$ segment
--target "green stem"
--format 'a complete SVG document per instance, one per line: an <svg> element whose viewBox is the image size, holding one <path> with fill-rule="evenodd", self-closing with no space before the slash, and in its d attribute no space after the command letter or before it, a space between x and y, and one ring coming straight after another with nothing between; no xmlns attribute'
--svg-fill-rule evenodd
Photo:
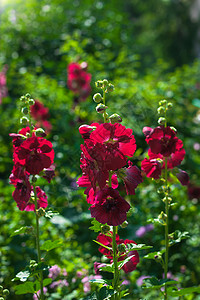
<svg viewBox="0 0 200 300"><path fill-rule="evenodd" d="M37 200L37 196L35 184L33 181L33 187L35 202L35 208L36 224L36 246L37 250L38 262L39 264L41 261L41 253L40 249L39 232L39 218L37 212L38 207ZM43 273L41 269L40 276L40 299L42 300L44 299L43 286Z"/></svg>
<svg viewBox="0 0 200 300"><path fill-rule="evenodd" d="M103 104L106 105L105 102L106 104L105 98L106 92L105 94L105 89L103 89ZM103 113L104 122L105 124L107 120L106 119L106 112Z"/></svg>
<svg viewBox="0 0 200 300"><path fill-rule="evenodd" d="M165 260L164 269L165 279L167 279L168 265L169 247L169 210L168 195L168 191L166 191L165 202L165 211L166 217L165 234ZM165 186L167 190L168 175L167 170L167 158L165 158ZM167 285L165 285L164 298L166 300L168 299L167 292Z"/></svg>
<svg viewBox="0 0 200 300"><path fill-rule="evenodd" d="M117 294L114 295L114 299L116 300L120 300L120 296L118 295L119 287L119 271L117 261L117 249L116 236L118 227L117 226L113 226L113 233L112 242L113 254L114 270L114 276L113 285L114 291L117 291Z"/></svg>

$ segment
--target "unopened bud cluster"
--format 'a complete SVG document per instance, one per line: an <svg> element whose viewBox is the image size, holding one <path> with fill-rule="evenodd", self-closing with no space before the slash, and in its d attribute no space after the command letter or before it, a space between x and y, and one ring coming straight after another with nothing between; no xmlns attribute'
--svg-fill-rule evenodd
<svg viewBox="0 0 200 300"><path fill-rule="evenodd" d="M109 117L106 111L106 110L108 107L105 103L105 94L110 92L114 91L114 85L110 83L107 79L103 79L105 80L99 80L96 82L95 83L97 88L101 88L103 92L103 96L101 93L96 93L93 97L94 102L99 104L96 106L96 110L98 113L102 113L106 122L110 121L113 124L122 122L122 118L117 114L114 114Z"/></svg>
<svg viewBox="0 0 200 300"><path fill-rule="evenodd" d="M21 110L21 112L22 112L24 116L20 119L20 123L24 126L28 125L30 121L29 119L30 117L30 106L34 105L35 102L34 99L32 99L30 94L28 92L27 94L20 97L20 101L22 102L23 106Z"/></svg>
<svg viewBox="0 0 200 300"><path fill-rule="evenodd" d="M7 298L10 293L8 289L3 289L3 286L0 285L0 300L4 300L7 299Z"/></svg>
<svg viewBox="0 0 200 300"><path fill-rule="evenodd" d="M160 125L164 125L162 126L166 125L167 119L166 121L166 117L167 111L173 107L173 104L172 103L167 101L168 100L162 100L159 102L159 106L157 110L157 111L159 115L163 115L163 117L160 117L158 120L158 124Z"/></svg>

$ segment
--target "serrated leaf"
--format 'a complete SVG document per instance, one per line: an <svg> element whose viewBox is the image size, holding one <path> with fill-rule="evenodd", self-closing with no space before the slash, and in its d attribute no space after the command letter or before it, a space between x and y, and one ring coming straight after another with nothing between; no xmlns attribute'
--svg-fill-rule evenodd
<svg viewBox="0 0 200 300"><path fill-rule="evenodd" d="M17 280L21 280L19 281L25 282L29 277L31 273L28 271L22 271L18 273L17 273L16 277L11 281Z"/></svg>
<svg viewBox="0 0 200 300"><path fill-rule="evenodd" d="M102 244L99 242L95 240L93 240L94 242L107 249L110 251L112 251L112 248L104 245L105 244Z"/></svg>
<svg viewBox="0 0 200 300"><path fill-rule="evenodd" d="M148 253L148 254L143 257L146 259L156 259L155 256L159 256L157 257L162 256L163 253L165 253L165 249L163 249L163 250L155 252Z"/></svg>
<svg viewBox="0 0 200 300"><path fill-rule="evenodd" d="M26 283L22 284L19 285L15 287L15 294L19 295L24 294L31 293L35 293L34 287L34 283L33 282L27 281Z"/></svg>
<svg viewBox="0 0 200 300"><path fill-rule="evenodd" d="M45 241L41 247L41 250L48 251L52 250L53 249L57 248L61 246L62 242L61 240L56 240L54 241L48 240L46 241Z"/></svg>
<svg viewBox="0 0 200 300"><path fill-rule="evenodd" d="M55 211L52 211L50 210L45 212L45 217L50 219L54 217L55 216L59 215L59 212Z"/></svg>
<svg viewBox="0 0 200 300"><path fill-rule="evenodd" d="M29 231L34 228L31 226L25 226L23 227L22 227L14 231L10 236L11 237L22 234L28 233L28 231Z"/></svg>
<svg viewBox="0 0 200 300"><path fill-rule="evenodd" d="M132 256L128 256L123 262L118 262L118 268L121 269L128 261L132 259L135 255L130 255Z"/></svg>
<svg viewBox="0 0 200 300"><path fill-rule="evenodd" d="M153 247L154 246L148 246L144 244L136 244L138 245L134 244L130 243L131 244L126 244L126 248L128 249L128 252L136 250L138 251L139 250L149 249Z"/></svg>
<svg viewBox="0 0 200 300"><path fill-rule="evenodd" d="M105 272L109 272L114 273L113 264L108 265L110 264L107 264L107 265L100 268L99 270Z"/></svg>
<svg viewBox="0 0 200 300"><path fill-rule="evenodd" d="M110 280L107 280L99 278L97 279L91 279L90 282L96 284L96 283L99 284L108 284L108 286L110 282L108 281Z"/></svg>
<svg viewBox="0 0 200 300"><path fill-rule="evenodd" d="M109 289L105 286L103 287L99 290L99 291L97 295L98 296L98 300L106 300L111 299L112 295L116 294L116 291Z"/></svg>
<svg viewBox="0 0 200 300"><path fill-rule="evenodd" d="M100 223L95 219L94 218L91 222L92 225L93 223L93 226L89 227L89 229L95 231L93 232L97 232L101 231L101 228L102 224Z"/></svg>
<svg viewBox="0 0 200 300"><path fill-rule="evenodd" d="M165 279L159 280L155 277L150 277L152 278L147 278L143 279L143 283L144 282L146 286L145 288L152 289L160 289L162 286L175 284L178 282L170 279Z"/></svg>
<svg viewBox="0 0 200 300"><path fill-rule="evenodd" d="M189 232L182 232L178 230L177 230L169 235L172 237L170 241L169 240L169 245L171 246L177 243L181 242L181 240L186 239L190 237L189 234Z"/></svg>
<svg viewBox="0 0 200 300"><path fill-rule="evenodd" d="M195 293L200 293L200 286L196 287L193 287L185 288L178 290L178 289L173 287L172 289L171 286L168 290L168 294L169 296L173 296L173 297L185 295Z"/></svg>

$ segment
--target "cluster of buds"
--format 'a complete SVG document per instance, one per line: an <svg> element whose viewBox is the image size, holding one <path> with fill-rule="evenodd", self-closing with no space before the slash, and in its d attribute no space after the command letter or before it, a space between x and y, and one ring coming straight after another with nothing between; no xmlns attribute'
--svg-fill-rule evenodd
<svg viewBox="0 0 200 300"><path fill-rule="evenodd" d="M110 116L108 114L106 111L108 107L108 106L105 105L105 97L106 93L113 92L114 90L114 85L110 83L109 82L107 79L103 79L105 80L100 80L95 83L97 88L101 88L103 93L103 95L100 93L96 93L93 97L94 102L99 104L96 106L96 110L98 113L102 113L104 118L104 122L109 122L109 121L113 124L122 122L122 118L117 114L114 114Z"/></svg>
<svg viewBox="0 0 200 300"><path fill-rule="evenodd" d="M10 293L8 289L4 289L3 286L0 285L0 300L6 300Z"/></svg>

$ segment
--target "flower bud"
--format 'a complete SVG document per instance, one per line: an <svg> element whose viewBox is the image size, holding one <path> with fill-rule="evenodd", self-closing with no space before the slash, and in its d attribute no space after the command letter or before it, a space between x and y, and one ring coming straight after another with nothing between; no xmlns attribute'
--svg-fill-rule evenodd
<svg viewBox="0 0 200 300"><path fill-rule="evenodd" d="M108 107L101 103L99 103L96 108L96 110L98 113L102 113L105 112Z"/></svg>
<svg viewBox="0 0 200 300"><path fill-rule="evenodd" d="M160 106L157 110L158 114L164 114L165 110L166 109L162 106Z"/></svg>
<svg viewBox="0 0 200 300"><path fill-rule="evenodd" d="M37 137L45 137L46 135L45 131L41 128L36 128L38 129L34 130Z"/></svg>
<svg viewBox="0 0 200 300"><path fill-rule="evenodd" d="M128 221L124 221L120 226L122 227L120 228L126 228L128 225Z"/></svg>
<svg viewBox="0 0 200 300"><path fill-rule="evenodd" d="M34 175L32 178L32 182L34 183L37 182L37 177Z"/></svg>
<svg viewBox="0 0 200 300"><path fill-rule="evenodd" d="M113 92L114 90L114 84L113 86L110 82L107 87L106 92Z"/></svg>
<svg viewBox="0 0 200 300"><path fill-rule="evenodd" d="M104 78L103 83L104 88L106 88L108 85L108 81L109 80L105 79Z"/></svg>
<svg viewBox="0 0 200 300"><path fill-rule="evenodd" d="M176 134L177 131L175 127L170 126L170 130L171 128Z"/></svg>
<svg viewBox="0 0 200 300"><path fill-rule="evenodd" d="M29 99L29 105L31 106L35 104L35 103L34 99Z"/></svg>
<svg viewBox="0 0 200 300"><path fill-rule="evenodd" d="M27 117L23 116L20 120L20 123L23 125L27 125L28 122L29 124L29 119Z"/></svg>
<svg viewBox="0 0 200 300"><path fill-rule="evenodd" d="M108 233L110 230L110 226L106 224L104 225L102 225L101 228L101 232L104 234Z"/></svg>
<svg viewBox="0 0 200 300"><path fill-rule="evenodd" d="M167 108L170 109L174 106L173 105L170 101L167 105Z"/></svg>
<svg viewBox="0 0 200 300"><path fill-rule="evenodd" d="M82 62L80 65L82 70L86 71L88 66L87 62Z"/></svg>
<svg viewBox="0 0 200 300"><path fill-rule="evenodd" d="M10 293L8 289L4 289L3 292L3 296L8 296Z"/></svg>
<svg viewBox="0 0 200 300"><path fill-rule="evenodd" d="M167 104L167 100L161 100L159 103L160 106L165 105Z"/></svg>
<svg viewBox="0 0 200 300"><path fill-rule="evenodd" d="M94 102L99 103L103 100L103 98L100 93L96 93L93 97Z"/></svg>
<svg viewBox="0 0 200 300"><path fill-rule="evenodd" d="M0 300L6 300L2 297L0 297Z"/></svg>
<svg viewBox="0 0 200 300"><path fill-rule="evenodd" d="M122 118L117 114L114 114L109 117L109 118L112 124L117 123L118 123L122 122Z"/></svg>
<svg viewBox="0 0 200 300"><path fill-rule="evenodd" d="M28 93L26 93L25 97L28 98L30 98L32 96Z"/></svg>
<svg viewBox="0 0 200 300"><path fill-rule="evenodd" d="M0 292L2 292L3 288L2 284L1 286L0 284Z"/></svg>
<svg viewBox="0 0 200 300"><path fill-rule="evenodd" d="M158 124L160 125L164 125L166 121L167 120L163 117L160 117L158 120Z"/></svg>
<svg viewBox="0 0 200 300"><path fill-rule="evenodd" d="M41 207L40 208L36 210L37 216L40 217L44 216L45 214L45 209Z"/></svg>
<svg viewBox="0 0 200 300"><path fill-rule="evenodd" d="M117 247L119 252L122 253L126 252L126 246L123 242L121 245L120 243Z"/></svg>
<svg viewBox="0 0 200 300"><path fill-rule="evenodd" d="M22 113L26 115L29 113L28 108L27 107L23 107L22 109Z"/></svg>
<svg viewBox="0 0 200 300"><path fill-rule="evenodd" d="M20 101L25 102L26 101L26 97L25 96L21 96L20 99Z"/></svg>
<svg viewBox="0 0 200 300"><path fill-rule="evenodd" d="M96 87L101 88L102 88L103 84L103 81L97 80L99 81L95 82Z"/></svg>

